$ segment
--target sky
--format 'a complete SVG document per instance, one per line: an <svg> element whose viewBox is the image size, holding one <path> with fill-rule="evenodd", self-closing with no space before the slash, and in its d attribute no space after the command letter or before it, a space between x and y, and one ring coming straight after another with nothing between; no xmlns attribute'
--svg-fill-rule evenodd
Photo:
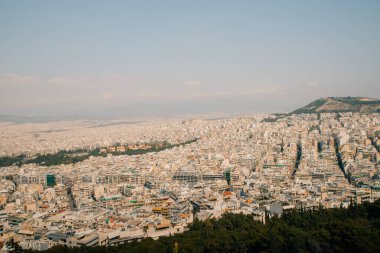
<svg viewBox="0 0 380 253"><path fill-rule="evenodd" d="M174 115L217 112L236 113L288 112L321 97L336 96L364 96L380 99L380 1L321 0L275 1L270 0L198 1L171 0L153 1L101 1L91 0L40 1L0 0L0 115L27 116L36 117L43 116L147 114Z"/></svg>

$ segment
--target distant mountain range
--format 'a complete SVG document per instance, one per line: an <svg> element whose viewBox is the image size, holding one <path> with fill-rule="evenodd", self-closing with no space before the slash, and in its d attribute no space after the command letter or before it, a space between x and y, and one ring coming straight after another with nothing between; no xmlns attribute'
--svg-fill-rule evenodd
<svg viewBox="0 0 380 253"><path fill-rule="evenodd" d="M380 112L380 100L371 98L363 97L329 97L325 98L321 98L312 102L309 104L292 112L292 114L310 113L347 112L358 112L369 113Z"/></svg>

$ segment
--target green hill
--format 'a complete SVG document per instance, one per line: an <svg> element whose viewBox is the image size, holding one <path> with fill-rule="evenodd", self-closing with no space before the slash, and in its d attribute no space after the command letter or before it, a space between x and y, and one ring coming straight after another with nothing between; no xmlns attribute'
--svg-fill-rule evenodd
<svg viewBox="0 0 380 253"><path fill-rule="evenodd" d="M293 114L310 113L337 112L358 112L369 113L380 112L380 100L376 99L361 97L330 97L326 98L321 98L312 102L309 104L292 112Z"/></svg>

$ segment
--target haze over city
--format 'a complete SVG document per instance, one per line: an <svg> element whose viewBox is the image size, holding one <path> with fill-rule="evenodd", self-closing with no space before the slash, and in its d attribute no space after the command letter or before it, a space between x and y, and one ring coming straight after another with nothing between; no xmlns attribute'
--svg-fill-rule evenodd
<svg viewBox="0 0 380 253"><path fill-rule="evenodd" d="M234 1L218 0L146 0L142 1L58 0L0 0L0 252L51 253L129 253L161 253L328 252L379 253L380 247L380 1L326 0L238 0Z"/></svg>
<svg viewBox="0 0 380 253"><path fill-rule="evenodd" d="M0 28L1 32L0 53L0 115L40 117L81 116L174 116L190 114L288 112L320 97L337 96L359 96L379 98L380 34L380 1L106 1L2 1L0 3Z"/></svg>

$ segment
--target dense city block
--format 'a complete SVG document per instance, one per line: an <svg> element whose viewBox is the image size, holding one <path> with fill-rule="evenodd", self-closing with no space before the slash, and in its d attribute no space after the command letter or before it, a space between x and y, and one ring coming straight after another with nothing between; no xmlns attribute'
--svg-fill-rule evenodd
<svg viewBox="0 0 380 253"><path fill-rule="evenodd" d="M380 115L345 112L284 115L260 115L240 117L145 121L132 122L117 120L108 123L97 121L75 121L17 124L0 122L0 147L2 166L0 170L0 243L6 248L10 240L24 249L35 250L46 250L55 246L65 247L90 246L112 246L167 237L172 238L187 231L191 232L203 220L202 226L219 226L217 220L229 214L250 215L245 218L266 226L277 217L287 220L290 212L295 212L341 208L346 210L349 206L373 203L380 198L380 152ZM63 162L47 163L37 161L59 154L74 160ZM304 247L326 247L313 241L307 241ZM267 247L263 241L260 247ZM179 249L184 246L179 242Z"/></svg>

